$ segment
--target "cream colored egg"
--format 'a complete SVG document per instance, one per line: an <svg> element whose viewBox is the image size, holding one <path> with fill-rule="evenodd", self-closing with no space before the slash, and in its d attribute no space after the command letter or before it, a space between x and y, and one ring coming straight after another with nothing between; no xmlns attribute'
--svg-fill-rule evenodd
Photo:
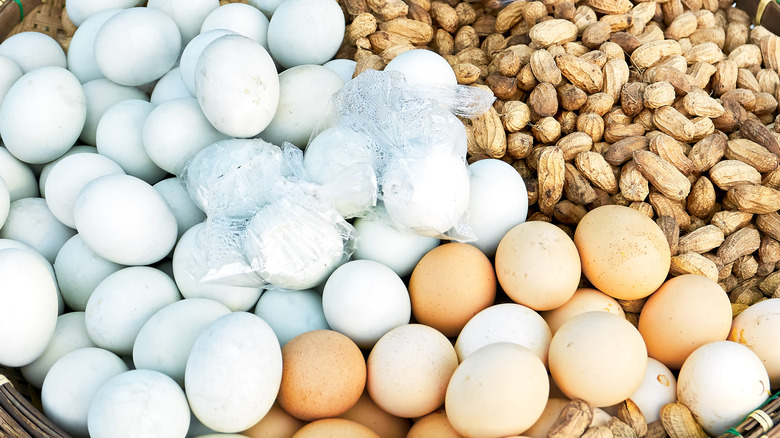
<svg viewBox="0 0 780 438"><path fill-rule="evenodd" d="M639 387L645 374L647 363L647 351L642 337L634 326L624 318L607 312L595 311L581 314L573 318L560 327L552 339L548 358L550 373L560 389L571 399L580 398L595 407L609 406L626 399Z"/></svg>
<svg viewBox="0 0 780 438"><path fill-rule="evenodd" d="M642 382L639 387L629 398L639 407L648 423L655 421L660 419L660 410L666 404L677 401L677 381L673 373L664 365L660 362L652 358L648 358L648 362L646 372Z"/></svg>
<svg viewBox="0 0 780 438"><path fill-rule="evenodd" d="M446 413L442 410L437 410L417 420L407 434L406 438L427 438L431 437L444 438L462 438L462 435L455 431L447 418Z"/></svg>
<svg viewBox="0 0 780 438"><path fill-rule="evenodd" d="M768 375L759 357L744 345L730 341L716 341L701 346L688 356L679 373L677 387L678 401L689 408L697 421L710 436L718 436L725 433L727 429L737 424L747 415L763 403L771 395Z"/></svg>
<svg viewBox="0 0 780 438"><path fill-rule="evenodd" d="M657 291L650 296L643 307L639 317L638 328L644 339L650 356L658 360L671 369L679 369L688 355L698 347L710 342L725 340L728 336L731 325L731 304L728 296L715 281L701 275L687 274L672 278L664 283Z"/></svg>
<svg viewBox="0 0 780 438"><path fill-rule="evenodd" d="M26 365L38 358L44 352L54 333L57 321L57 292L56 285L45 264L37 255L28 250L12 248L0 250L0 365L11 367L18 367Z"/></svg>
<svg viewBox="0 0 780 438"><path fill-rule="evenodd" d="M605 205L589 211L578 224L574 236L574 242L577 246L582 262L582 271L586 278L599 290L618 299L637 299L646 297L655 291L666 279L671 261L671 254L668 242L660 227L650 218L636 210L625 206Z"/></svg>
<svg viewBox="0 0 780 438"><path fill-rule="evenodd" d="M455 349L461 361L480 348L491 343L500 342L512 342L524 346L536 354L546 366L549 346L552 336L549 328L542 317L537 313L529 308L515 303L504 303L491 306L474 315L462 329L455 344Z"/></svg>
<svg viewBox="0 0 780 438"><path fill-rule="evenodd" d="M569 401L568 399L555 397L549 398L542 414L538 420L528 429L523 434L532 438L547 438L548 432L553 424L558 418L563 409Z"/></svg>
<svg viewBox="0 0 780 438"><path fill-rule="evenodd" d="M406 438L412 425L411 419L395 416L381 409L372 399L368 392L365 390L356 403L346 412L338 417L346 419L362 424L384 438Z"/></svg>
<svg viewBox="0 0 780 438"><path fill-rule="evenodd" d="M495 343L484 347L465 359L454 372L447 389L445 407L448 419L454 429L459 433L466 436L502 436L521 433L528 429L539 419L547 403L549 386L546 369L539 358L529 350L519 345L510 343Z"/></svg>
<svg viewBox="0 0 780 438"><path fill-rule="evenodd" d="M734 318L728 340L744 344L754 352L762 361L767 370L773 388L780 386L780 350L774 341L776 334L780 332L780 298L772 298L753 304Z"/></svg>
<svg viewBox="0 0 780 438"><path fill-rule="evenodd" d="M245 312L234 312L225 315L212 322L198 337L190 352L185 371L185 385L189 402L193 412L204 425L216 431L232 433L248 429L262 419L270 409L279 390L282 374L282 360L281 349L272 329L260 318L253 314Z"/></svg>
<svg viewBox="0 0 780 438"><path fill-rule="evenodd" d="M502 288L513 301L538 311L550 310L560 306L570 299L578 287L580 279L580 259L574 242L564 231L552 224L540 221L528 221L520 224L511 229L501 240L496 251L495 267L498 280Z"/></svg>
<svg viewBox="0 0 780 438"><path fill-rule="evenodd" d="M150 438L164 438L185 435L189 426L190 412L184 392L172 379L161 373L149 370L130 370L112 378L102 385L93 398L88 413L88 427L90 436L94 438L106 438L119 436L125 434Z"/></svg>
<svg viewBox="0 0 780 438"><path fill-rule="evenodd" d="M440 332L430 327L420 324L408 324L391 330L380 338L372 349L367 361L367 389L373 400L384 410L396 416L410 418L426 415L441 406L444 400L448 382L458 364L458 357L450 341Z"/></svg>
<svg viewBox="0 0 780 438"><path fill-rule="evenodd" d="M604 311L615 314L619 316L624 316L624 310L615 299L593 288L579 288L569 300L558 308L540 313L549 326L553 334L557 331L557 329L567 321L577 315L590 311Z"/></svg>

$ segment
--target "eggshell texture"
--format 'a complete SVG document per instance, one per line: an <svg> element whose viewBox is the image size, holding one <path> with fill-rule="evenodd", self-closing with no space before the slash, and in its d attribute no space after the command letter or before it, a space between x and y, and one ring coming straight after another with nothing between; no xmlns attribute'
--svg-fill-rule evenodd
<svg viewBox="0 0 780 438"><path fill-rule="evenodd" d="M548 397L549 386L546 368L534 353L522 346L510 343L495 343L484 347L471 355L460 364L453 374L447 389L445 403L445 411L452 427L459 433L465 436L504 436L521 433L533 425L539 418L544 410Z"/></svg>
<svg viewBox="0 0 780 438"><path fill-rule="evenodd" d="M640 314L638 326L647 346L649 356L658 360L671 369L678 370L689 354L699 347L707 343L724 340L728 337L731 325L731 304L728 296L716 282L706 277L692 274L687 274L672 278L664 283L658 290L649 297Z"/></svg>
<svg viewBox="0 0 780 438"><path fill-rule="evenodd" d="M335 55L343 40L345 29L345 22L343 13L338 5L326 0L295 0L282 2L273 13L268 28L268 41L270 52L278 63L286 68L307 64L315 64L320 65L330 60Z"/></svg>
<svg viewBox="0 0 780 438"><path fill-rule="evenodd" d="M605 205L589 211L578 224L573 238L582 259L582 272L595 288L617 299L637 299L646 297L652 293L665 281L670 268L671 256L668 242L664 234L654 221L638 211L628 207L612 205Z"/></svg>
<svg viewBox="0 0 780 438"><path fill-rule="evenodd" d="M195 298L173 302L153 314L143 325L137 335L132 350L133 363L137 369L149 369L161 372L172 378L180 385L184 384L185 368L190 351L198 336L209 324L218 318L231 312L227 307L215 301L201 298Z"/></svg>
<svg viewBox="0 0 780 438"><path fill-rule="evenodd" d="M174 66L178 58L182 42L180 33L175 22L166 14L154 8L130 8L115 14L102 25L95 36L94 51L96 64L105 77L120 85L133 86L142 85L160 78ZM144 35L143 39L127 38L129 34Z"/></svg>
<svg viewBox="0 0 780 438"><path fill-rule="evenodd" d="M172 279L158 269L146 266L136 266L122 269L106 277L95 289L86 306L86 327L91 339L99 346L121 355L131 354L136 337L143 326L157 311L181 299L180 295Z"/></svg>
<svg viewBox="0 0 780 438"><path fill-rule="evenodd" d="M740 422L744 417L763 403L770 394L769 377L759 357L744 345L730 341L715 341L697 348L686 360L679 372L677 388L678 401L689 408L697 421L710 436L718 436L726 432L728 428Z"/></svg>
<svg viewBox="0 0 780 438"><path fill-rule="evenodd" d="M112 16L121 11L119 8L110 8L95 13L86 18L82 24L78 26L69 44L67 54L67 67L79 80L82 84L95 79L105 78L96 63L94 52L94 42L96 34L102 25ZM101 6L109 2L100 2ZM69 4L74 1L65 2ZM67 18L72 18L69 14Z"/></svg>
<svg viewBox="0 0 780 438"><path fill-rule="evenodd" d="M87 333L84 316L84 312L72 312L60 315L57 319L55 330L51 339L43 353L36 360L21 368L22 374L27 382L38 388L42 387L44 379L51 367L63 356L77 349L96 346Z"/></svg>
<svg viewBox="0 0 780 438"><path fill-rule="evenodd" d="M242 287L210 282L201 282L200 278L205 272L207 256L205 243L206 225L204 221L188 229L179 240L174 251L172 264L174 277L181 294L186 298L192 298L199 297L212 299L225 305L233 311L247 311L254 306L261 294L261 289L257 287Z"/></svg>
<svg viewBox="0 0 780 438"><path fill-rule="evenodd" d="M393 415L410 418L426 415L441 406L444 400L448 382L458 363L458 358L450 341L442 334L433 328L420 324L410 324L395 328L384 335L372 349L367 361L368 378L367 383L368 392L379 407Z"/></svg>
<svg viewBox="0 0 780 438"><path fill-rule="evenodd" d="M455 349L461 361L480 348L486 345L497 342L512 342L527 348L536 354L546 367L549 346L552 336L551 331L542 317L530 308L514 303L504 303L491 306L474 315L462 329L455 344Z"/></svg>
<svg viewBox="0 0 780 438"><path fill-rule="evenodd" d="M172 19L180 31L182 44L185 45L200 32L201 27L206 17L220 6L219 0L148 0L147 7L162 11Z"/></svg>
<svg viewBox="0 0 780 438"><path fill-rule="evenodd" d="M512 228L501 240L496 251L495 262L496 275L502 288L513 301L538 311L550 310L560 306L570 299L578 287L580 279L580 259L576 247L569 236L555 225L540 221L531 221L522 223Z"/></svg>
<svg viewBox="0 0 780 438"><path fill-rule="evenodd" d="M580 398L595 407L609 406L624 400L639 387L644 377L647 364L647 351L642 337L634 326L623 318L607 312L595 311L578 315L561 326L552 339L548 357L550 373L562 392L571 399Z"/></svg>
<svg viewBox="0 0 780 438"><path fill-rule="evenodd" d="M106 438L120 436L130 430L137 435L152 438L160 438L186 435L189 425L190 413L184 391L169 377L159 372L148 370L131 370L114 377L102 385L95 395L89 408L88 419L89 435L94 438Z"/></svg>
<svg viewBox="0 0 780 438"><path fill-rule="evenodd" d="M144 148L143 135L143 127L149 115L155 108L155 104L139 99L127 99L114 104L104 112L96 128L96 144L98 153L113 160L122 167L126 173L141 179L150 184L154 184L166 176L167 172L161 169L153 162Z"/></svg>
<svg viewBox="0 0 780 438"><path fill-rule="evenodd" d="M677 401L677 381L673 373L664 365L660 362L652 358L648 358L648 362L646 372L643 380L639 387L629 398L639 407L648 423L655 421L660 419L660 410L666 404Z"/></svg>
<svg viewBox="0 0 780 438"><path fill-rule="evenodd" d="M109 275L125 267L107 260L97 254L86 245L81 235L76 234L63 245L58 253L53 266L63 299L70 309L77 311L84 311L89 298L97 285Z"/></svg>
<svg viewBox="0 0 780 438"><path fill-rule="evenodd" d="M780 298L771 298L751 305L734 318L728 338L730 340L744 345L751 349L761 360L767 370L773 388L780 386L780 350L773 338L780 332Z"/></svg>
<svg viewBox="0 0 780 438"><path fill-rule="evenodd" d="M575 316L590 311L605 311L623 317L625 314L623 309L617 301L613 298L596 289L590 288L579 288L569 300L558 308L548 311L542 312L541 315L547 323L553 335L561 325Z"/></svg>
<svg viewBox="0 0 780 438"><path fill-rule="evenodd" d="M204 425L216 431L230 433L245 430L256 424L270 409L279 390L282 374L282 356L279 344L270 326L257 316L246 312L234 312L223 316L214 321L198 336L188 358L185 374L185 386L192 411Z"/></svg>
<svg viewBox="0 0 780 438"><path fill-rule="evenodd" d="M475 242L469 242L489 256L494 256L499 243L503 237L510 229L526 220L528 205L527 189L521 176L510 164L497 159L483 159L469 165L470 183L470 195L468 211L468 223L477 238ZM501 191L494 190L495 187L502 187Z"/></svg>
<svg viewBox="0 0 780 438"><path fill-rule="evenodd" d="M51 66L36 69L26 74L11 86L0 108L0 129L5 147L19 160L29 163L44 163L55 159L67 151L78 138L86 119L86 101L85 94L78 80L72 73L61 67Z"/></svg>
<svg viewBox="0 0 780 438"><path fill-rule="evenodd" d="M563 409L570 400L563 398L552 397L549 398L541 415L535 423L523 433L526 436L533 438L547 438L548 432L553 424L558 418Z"/></svg>
<svg viewBox="0 0 780 438"><path fill-rule="evenodd" d="M44 198L24 198L10 203L9 212L4 225L0 232L0 238L17 240L28 245L40 254L50 263L54 262L57 254L66 241L75 235L75 231L58 221L49 209ZM35 224L34 228L29 224Z"/></svg>
<svg viewBox="0 0 780 438"><path fill-rule="evenodd" d="M367 391L364 391L356 403L347 411L338 417L359 423L369 428L379 435L385 438L405 438L410 430L412 423L408 418L404 418L393 415L381 409L372 399Z"/></svg>
<svg viewBox="0 0 780 438"><path fill-rule="evenodd" d="M306 425L293 435L293 438L381 438L375 433L369 428L358 423L349 420L338 418L328 418L315 421Z"/></svg>
<svg viewBox="0 0 780 438"><path fill-rule="evenodd" d="M307 423L294 417L285 411L279 406L278 402L275 402L268 412L260 421L250 428L241 433L250 438L290 438L301 428Z"/></svg>
<svg viewBox="0 0 780 438"><path fill-rule="evenodd" d="M8 57L12 60L19 66L23 73L27 73L35 69L43 67L52 66L60 67L64 69L66 66L66 57L64 51L57 41L45 33L32 31L24 31L8 37L0 46L0 55Z"/></svg>
<svg viewBox="0 0 780 438"><path fill-rule="evenodd" d="M285 70L279 74L280 95L277 110L272 120L259 136L270 143L279 145L287 141L301 148L305 147L309 140L316 125L323 121L328 112L332 95L344 85L342 79L333 71L320 65L299 65Z"/></svg>
<svg viewBox="0 0 780 438"><path fill-rule="evenodd" d="M45 264L39 257L28 250L12 248L0 250L0 365L11 367L19 367L29 364L41 355L53 336L57 321L57 293L56 286Z"/></svg>
<svg viewBox="0 0 780 438"><path fill-rule="evenodd" d="M308 331L322 329L330 329L324 314L322 303L322 297L318 292L311 290L293 290L271 287L263 292L256 306L254 313L264 319L273 329L282 347L293 338Z"/></svg>
<svg viewBox="0 0 780 438"><path fill-rule="evenodd" d="M366 379L366 364L359 348L347 337L337 332L329 330L316 330L304 333L292 339L282 348L283 372L277 401L284 410L297 418L308 421L341 415L356 403L365 387Z"/></svg>
<svg viewBox="0 0 780 438"><path fill-rule="evenodd" d="M346 335L360 347L369 349L386 333L396 327L409 323L411 315L411 306L409 294L402 280L391 270L380 263L368 260L354 260L346 263L335 270L326 281L323 291L323 310L327 321L332 329Z"/></svg>
<svg viewBox="0 0 780 438"><path fill-rule="evenodd" d="M403 73L408 83L414 85L430 84L444 86L453 86L457 85L457 80L454 72L451 66L442 56L435 52L424 49L413 49L402 53L391 60L385 67L384 71L397 71Z"/></svg>
<svg viewBox="0 0 780 438"><path fill-rule="evenodd" d="M437 410L417 420L409 431L406 438L427 438L431 437L444 438L462 438L462 435L455 431L447 418L446 413L442 410Z"/></svg>
<svg viewBox="0 0 780 438"><path fill-rule="evenodd" d="M87 184L77 196L74 207L74 216L76 228L88 246L99 255L116 263L128 265L145 265L155 263L167 255L176 243L177 227L175 216L162 196L143 180L127 175L107 175L98 178Z"/></svg>
<svg viewBox="0 0 780 438"><path fill-rule="evenodd" d="M106 156L95 154L75 154L64 158L52 167L47 178L46 187L46 203L54 216L65 225L72 228L76 227L73 213L75 200L80 191L91 181L101 176L113 174L126 174L121 166Z"/></svg>
<svg viewBox="0 0 780 438"><path fill-rule="evenodd" d="M275 114L279 101L279 80L275 65L269 54L260 43L241 35L231 34L216 39L203 50L195 66L195 93L205 116L217 130L229 136L243 138L255 136L268 126Z"/></svg>
<svg viewBox="0 0 780 438"><path fill-rule="evenodd" d="M41 394L42 405L44 414L69 434L76 436L88 436L88 422L87 418L90 404L96 393L103 384L112 378L128 370L127 366L120 357L104 349L92 347L87 347L75 350L62 356L50 369L43 383Z"/></svg>

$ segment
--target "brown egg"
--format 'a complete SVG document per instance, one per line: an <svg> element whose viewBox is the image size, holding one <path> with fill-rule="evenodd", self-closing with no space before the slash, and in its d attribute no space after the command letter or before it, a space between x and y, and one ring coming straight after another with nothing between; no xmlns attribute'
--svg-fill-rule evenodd
<svg viewBox="0 0 780 438"><path fill-rule="evenodd" d="M456 242L441 245L428 252L417 265L411 275L409 283L409 291L413 314L418 322L433 327L448 337L455 337L472 316L494 303L496 291L496 281L494 269L488 258L478 249L471 245Z"/></svg>
<svg viewBox="0 0 780 438"><path fill-rule="evenodd" d="M309 423L299 430L292 438L380 438L382 437L369 428L356 422L340 418L325 418Z"/></svg>
<svg viewBox="0 0 780 438"><path fill-rule="evenodd" d="M294 417L282 409L276 401L269 411L256 425L241 433L249 438L290 438L302 427L307 423Z"/></svg>
<svg viewBox="0 0 780 438"><path fill-rule="evenodd" d="M590 288L581 288L576 290L574 294L568 301L558 308L540 313L548 325L553 335L558 329L564 323L575 316L590 311L604 311L624 317L624 311L618 302L613 298L596 289Z"/></svg>
<svg viewBox="0 0 780 438"><path fill-rule="evenodd" d="M381 337L373 348L367 360L367 389L373 400L384 410L394 415L409 418L419 417L428 414L443 405L449 380L458 365L458 357L452 344L442 333L431 327L420 324L408 324L393 329Z"/></svg>
<svg viewBox="0 0 780 438"><path fill-rule="evenodd" d="M731 304L728 296L716 282L704 276L689 274L669 279L654 293L649 297L640 313L638 327L647 345L649 356L659 361L671 369L679 369L687 357L697 348L707 343L724 340L728 337L732 322Z"/></svg>
<svg viewBox="0 0 780 438"><path fill-rule="evenodd" d="M665 280L670 268L671 254L668 242L661 228L651 219L642 213L629 207L614 205L605 205L589 211L578 224L574 236L574 241L579 252L582 263L582 272L595 288L615 298L628 300L646 297L655 291Z"/></svg>
<svg viewBox="0 0 780 438"><path fill-rule="evenodd" d="M547 434L552 425L557 419L564 407L569 401L567 398L549 398L542 414L538 420L528 429L523 434L532 438L547 438Z"/></svg>
<svg viewBox="0 0 780 438"><path fill-rule="evenodd" d="M551 310L564 304L574 293L578 287L581 275L580 259L576 248L571 238L557 226L541 221L530 221L515 226L500 241L495 257L496 273L501 287L513 301L537 311Z"/></svg>
<svg viewBox="0 0 780 438"><path fill-rule="evenodd" d="M462 438L464 437L453 429L444 410L437 410L417 420L410 430L406 438Z"/></svg>
<svg viewBox="0 0 780 438"><path fill-rule="evenodd" d="M570 399L582 399L594 407L610 406L626 399L638 388L644 377L647 364L647 351L642 337L635 327L624 318L607 312L593 311L578 315L561 326L553 337L550 346L548 362L551 375L562 392Z"/></svg>
<svg viewBox="0 0 780 438"><path fill-rule="evenodd" d="M412 425L411 421L407 418L403 418L395 416L379 408L369 395L365 390L356 404L346 412L338 417L346 419L362 424L384 438L405 438Z"/></svg>
<svg viewBox="0 0 780 438"><path fill-rule="evenodd" d="M277 399L280 406L286 411L297 418L308 421L341 415L356 403L364 389L366 378L366 366L362 353L355 343L343 334L329 330L314 330L299 335L291 340L282 348L283 370L280 389Z"/></svg>

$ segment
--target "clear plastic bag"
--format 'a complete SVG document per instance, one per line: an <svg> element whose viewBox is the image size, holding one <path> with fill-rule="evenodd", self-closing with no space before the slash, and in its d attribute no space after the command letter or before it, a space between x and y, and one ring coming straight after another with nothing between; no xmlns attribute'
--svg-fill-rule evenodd
<svg viewBox="0 0 780 438"><path fill-rule="evenodd" d="M269 284L291 289L304 289L316 286L352 254L354 230L332 206L317 197L315 187L307 178L300 149L288 143L279 147L258 139L232 139L218 142L204 149L188 163L181 177L191 197L207 214L206 231L203 236L206 253L205 266L192 266L191 272L198 272L200 280L240 286L259 287Z"/></svg>
<svg viewBox="0 0 780 438"><path fill-rule="evenodd" d="M324 198L334 200L349 198L357 187L364 201L372 198L374 205L358 204L350 211L338 210L350 217L362 217L379 201L383 203L395 225L422 235L460 241L469 241L475 238L466 218L469 195L469 180L466 162L467 141L465 128L458 117L476 117L488 110L495 99L492 93L469 86L409 85L401 72L367 70L349 82L333 96L332 114L327 117L327 125L313 135L308 145L316 149L322 136L337 137L342 136L363 138L360 154L349 154L341 166L338 156L330 164L343 169L346 175L350 171L362 173L350 179L336 177L319 179ZM365 170L369 165L373 171L372 176ZM361 157L356 163L355 156Z"/></svg>

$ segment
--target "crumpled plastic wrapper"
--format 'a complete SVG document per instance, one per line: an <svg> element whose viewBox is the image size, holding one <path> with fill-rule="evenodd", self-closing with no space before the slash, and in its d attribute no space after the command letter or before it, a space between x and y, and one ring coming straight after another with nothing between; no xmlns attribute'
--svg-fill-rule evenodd
<svg viewBox="0 0 780 438"><path fill-rule="evenodd" d="M339 265L348 259L353 250L354 230L335 209L332 205L321 201L314 193L314 186L307 178L300 149L288 143L281 147L256 139L231 139L214 143L203 150L188 163L181 178L191 198L207 215L206 231L202 237L207 256L205 266L193 266L191 271L202 273L199 280L249 287L260 287L270 284L291 289L306 289L318 285Z"/></svg>

